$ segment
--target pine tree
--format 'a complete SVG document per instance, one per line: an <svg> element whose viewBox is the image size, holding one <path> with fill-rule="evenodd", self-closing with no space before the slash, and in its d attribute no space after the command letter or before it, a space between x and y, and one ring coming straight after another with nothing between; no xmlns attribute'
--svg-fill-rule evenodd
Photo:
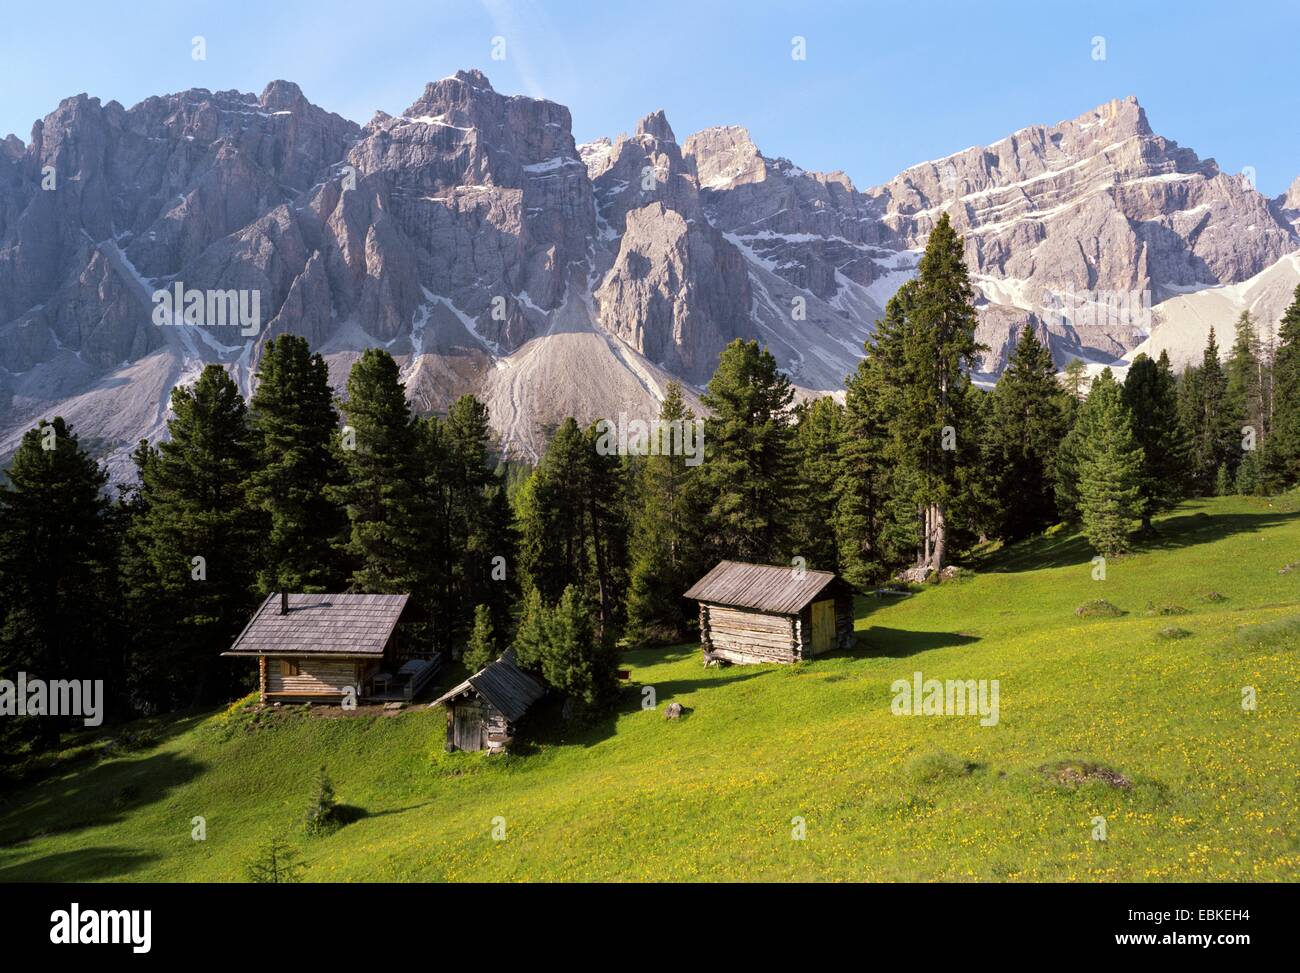
<svg viewBox="0 0 1300 973"><path fill-rule="evenodd" d="M1123 399L1133 418L1133 433L1143 452L1142 494L1144 501L1142 524L1144 532L1151 529L1151 520L1154 515L1175 505L1184 495L1188 471L1188 447L1179 415L1176 383L1166 353L1162 352L1158 363L1145 354L1139 354L1130 366L1123 385Z"/></svg>
<svg viewBox="0 0 1300 973"><path fill-rule="evenodd" d="M793 447L797 460L797 491L792 498L795 509L791 530L790 554L804 558L807 568L836 571L840 560L835 524L837 503L837 484L840 473L837 450L842 437L841 426L844 409L829 395L798 405L795 411L796 421Z"/></svg>
<svg viewBox="0 0 1300 973"><path fill-rule="evenodd" d="M1256 444L1262 444L1267 435L1267 418L1264 411L1265 367L1260 339L1249 311L1243 311L1236 322L1235 338L1227 361L1227 401L1230 412L1237 426L1250 429L1250 435Z"/></svg>
<svg viewBox="0 0 1300 973"><path fill-rule="evenodd" d="M115 623L115 529L103 488L108 476L84 450L62 417L57 417L25 433L7 471L8 485L0 483L0 671L13 680L19 670L39 679L103 679L114 703L125 699L122 658L112 650L122 635ZM9 717L0 722L0 740L6 744L5 755L14 755L19 738L51 742L66 723L61 718Z"/></svg>
<svg viewBox="0 0 1300 973"><path fill-rule="evenodd" d="M617 694L617 656L610 642L600 637L595 622L596 611L590 601L575 587L569 586L563 592L555 608L545 615L545 637L541 657L541 669L544 680L549 688L565 696L578 719L591 720L605 712Z"/></svg>
<svg viewBox="0 0 1300 973"><path fill-rule="evenodd" d="M1237 435L1228 398L1227 377L1221 364L1214 329L1211 328L1202 362L1195 374L1194 398L1190 401L1191 465L1191 479L1194 490L1201 496L1214 493L1219 466L1233 470L1239 457Z"/></svg>
<svg viewBox="0 0 1300 973"><path fill-rule="evenodd" d="M520 491L517 502L520 537L519 553L521 582L525 591L537 587L545 604L554 605L566 587L573 586L596 606L602 638L616 639L622 628L627 582L627 522L622 463L618 455L598 448L600 438L594 425L585 434L571 417L560 424L533 474Z"/></svg>
<svg viewBox="0 0 1300 973"><path fill-rule="evenodd" d="M969 371L974 368L980 347L974 337L977 321L972 290L963 258L963 242L944 213L932 231L913 286L906 288L900 369L892 378L901 384L897 414L892 422L892 454L914 475L921 541L918 547L917 567L942 568L946 563L951 511L962 502L972 468L977 464L979 441L970 394Z"/></svg>
<svg viewBox="0 0 1300 973"><path fill-rule="evenodd" d="M1300 285L1297 285L1292 303L1284 314L1278 326L1276 351L1274 359L1272 389L1273 414L1271 430L1262 464L1263 485L1270 490L1279 490L1300 482Z"/></svg>
<svg viewBox="0 0 1300 973"><path fill-rule="evenodd" d="M127 596L130 613L140 627L137 650L151 655L140 664L154 669L158 677L153 689L163 707L179 705L188 687L195 703L222 699L249 681L248 673L220 665L219 654L230 646L256 604L256 577L264 556L265 523L248 498L247 485L255 463L256 443L239 389L220 365L208 365L193 386L173 389L167 439L153 449L143 445L136 453L141 478L141 508L127 535L133 553Z"/></svg>
<svg viewBox="0 0 1300 973"><path fill-rule="evenodd" d="M1132 432L1132 416L1124 402L1122 390L1108 368L1093 383L1087 400L1082 408L1079 425L1083 432L1079 453L1077 490L1084 534L1095 550L1103 556L1117 555L1129 549L1130 523L1142 517L1145 505L1142 495L1143 457L1142 450Z"/></svg>
<svg viewBox="0 0 1300 973"><path fill-rule="evenodd" d="M473 625L463 658L464 665L470 673L480 671L497 656L492 620L492 613L487 605L481 604L475 607Z"/></svg>
<svg viewBox="0 0 1300 973"><path fill-rule="evenodd" d="M529 589L524 597L519 622L516 628L512 645L517 663L521 668L538 671L542 670L547 634L548 610L543 602L540 589L534 586Z"/></svg>
<svg viewBox="0 0 1300 973"><path fill-rule="evenodd" d="M320 355L312 355L304 338L285 334L267 342L256 376L256 388L249 405L249 422L256 437L257 463L248 481L250 501L268 517L266 564L257 581L262 595L277 591L321 592L339 589L346 574L338 552L347 525L344 511L329 499L326 492L342 484L343 470L336 447L338 416L333 404L326 363Z"/></svg>
<svg viewBox="0 0 1300 973"><path fill-rule="evenodd" d="M1017 539L1040 532L1058 520L1055 492L1056 453L1067 427L1067 407L1056 377L1051 352L1038 340L1031 325L1026 324L1009 362L992 395L992 413L990 419L991 458L996 464L996 492L1002 517L1001 532L1007 539Z"/></svg>
<svg viewBox="0 0 1300 973"><path fill-rule="evenodd" d="M631 503L633 514L629 545L630 564L627 599L628 633L635 642L677 641L687 635L693 614L691 605L680 596L705 570L701 524L707 509L697 465L691 465L687 456L660 448L657 455L642 456L634 467L635 482ZM660 411L661 429L667 423L693 424L695 414L686 406L680 383L670 381Z"/></svg>
<svg viewBox="0 0 1300 973"><path fill-rule="evenodd" d="M903 368L903 344L907 326L907 310L917 282L909 281L887 302L884 317L876 322L875 335L864 344L866 356L847 380L839 457L840 472L837 487L836 531L842 573L852 583L863 587L886 579L893 569L907 562L915 553L919 535L915 507L916 476L897 463L894 453L894 428L902 393L898 378Z"/></svg>
<svg viewBox="0 0 1300 973"><path fill-rule="evenodd" d="M348 396L343 408L347 422L341 437L342 456L347 474L346 482L332 493L345 507L349 525L346 552L356 563L350 582L359 590L378 593L412 593L425 614L431 611L433 566L432 531L429 509L420 502L427 465L427 450L419 428L411 416L396 364L389 353L375 348L366 350L353 366L347 384Z"/></svg>
<svg viewBox="0 0 1300 973"><path fill-rule="evenodd" d="M705 488L712 501L708 516L709 541L714 559L729 558L746 561L773 562L783 560L789 551L790 501L794 480L789 409L794 396L789 380L778 368L773 355L755 341L735 340L724 349L702 400L711 413L705 421Z"/></svg>

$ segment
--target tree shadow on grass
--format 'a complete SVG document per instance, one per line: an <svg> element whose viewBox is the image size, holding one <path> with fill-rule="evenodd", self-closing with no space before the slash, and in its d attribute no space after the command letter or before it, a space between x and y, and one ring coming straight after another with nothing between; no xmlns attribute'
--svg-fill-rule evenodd
<svg viewBox="0 0 1300 973"><path fill-rule="evenodd" d="M1135 553L1175 550L1212 542L1240 533L1254 533L1291 522L1300 517L1300 512L1270 511L1258 513L1241 513L1209 514L1203 511L1193 511L1156 520L1152 531L1132 535ZM976 565L976 570L989 573L1011 573L1088 564L1096 553L1081 534L1071 534L1054 537L1036 537L1019 542L992 555Z"/></svg>
<svg viewBox="0 0 1300 973"><path fill-rule="evenodd" d="M873 626L858 635L858 647L852 654L862 656L900 658L935 649L966 645L979 641L979 637L952 632L907 630L877 626Z"/></svg>
<svg viewBox="0 0 1300 973"><path fill-rule="evenodd" d="M31 788L11 794L0 812L0 845L11 844L37 836L77 831L85 828L118 823L131 814L166 797L169 792L197 777L205 767L200 762L172 753L159 753L140 759L106 761L86 770L47 780Z"/></svg>
<svg viewBox="0 0 1300 973"><path fill-rule="evenodd" d="M80 882L116 878L129 875L141 867L159 859L157 855L113 847L94 847L75 851L61 852L0 868L0 883L41 882Z"/></svg>

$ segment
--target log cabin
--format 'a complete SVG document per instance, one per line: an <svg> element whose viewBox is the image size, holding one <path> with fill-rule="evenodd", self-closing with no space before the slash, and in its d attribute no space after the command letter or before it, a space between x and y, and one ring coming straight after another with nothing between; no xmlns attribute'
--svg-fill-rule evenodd
<svg viewBox="0 0 1300 973"><path fill-rule="evenodd" d="M349 694L359 701L410 700L437 673L438 658L406 659L398 644L397 627L410 601L408 594L301 594L280 592L267 597L224 657L258 659L260 700L264 703L295 702L341 703Z"/></svg>
<svg viewBox="0 0 1300 973"><path fill-rule="evenodd" d="M518 667L513 649L509 649L501 656L430 704L447 708L447 750L502 752L513 740L517 724L534 703L544 695L545 687L540 679Z"/></svg>
<svg viewBox="0 0 1300 973"><path fill-rule="evenodd" d="M851 648L854 643L853 588L831 572L722 560L683 595L699 603L701 645L706 662L717 660L734 664L793 663L836 648Z"/></svg>

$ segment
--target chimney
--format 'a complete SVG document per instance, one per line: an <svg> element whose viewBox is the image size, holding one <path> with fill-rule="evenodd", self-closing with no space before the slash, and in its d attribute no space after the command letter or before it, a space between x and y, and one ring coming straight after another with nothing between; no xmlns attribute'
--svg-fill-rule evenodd
<svg viewBox="0 0 1300 973"><path fill-rule="evenodd" d="M282 591L280 597L280 615L287 615L288 611L288 595L287 591Z"/></svg>

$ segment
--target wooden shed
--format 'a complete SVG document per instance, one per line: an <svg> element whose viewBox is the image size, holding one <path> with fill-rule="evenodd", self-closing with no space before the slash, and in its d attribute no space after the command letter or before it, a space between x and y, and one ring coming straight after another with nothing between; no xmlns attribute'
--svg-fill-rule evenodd
<svg viewBox="0 0 1300 973"><path fill-rule="evenodd" d="M533 704L545 694L545 686L540 680L517 666L512 648L429 705L444 705L447 709L447 750L500 752L508 747L513 738L517 724Z"/></svg>
<svg viewBox="0 0 1300 973"><path fill-rule="evenodd" d="M394 633L410 597L405 594L316 594L274 593L264 601L225 656L258 659L260 695L262 701L339 703L349 692L357 698L390 698L396 677L386 673L399 671L401 662ZM405 687L417 691L416 682L426 682L437 670L437 660L414 660L419 671L411 671ZM408 696L403 690L396 698Z"/></svg>
<svg viewBox="0 0 1300 973"><path fill-rule="evenodd" d="M735 664L790 663L836 648L850 648L854 643L853 588L830 571L797 570L793 567L722 561L683 595L699 602L701 644L707 660L718 659Z"/></svg>

